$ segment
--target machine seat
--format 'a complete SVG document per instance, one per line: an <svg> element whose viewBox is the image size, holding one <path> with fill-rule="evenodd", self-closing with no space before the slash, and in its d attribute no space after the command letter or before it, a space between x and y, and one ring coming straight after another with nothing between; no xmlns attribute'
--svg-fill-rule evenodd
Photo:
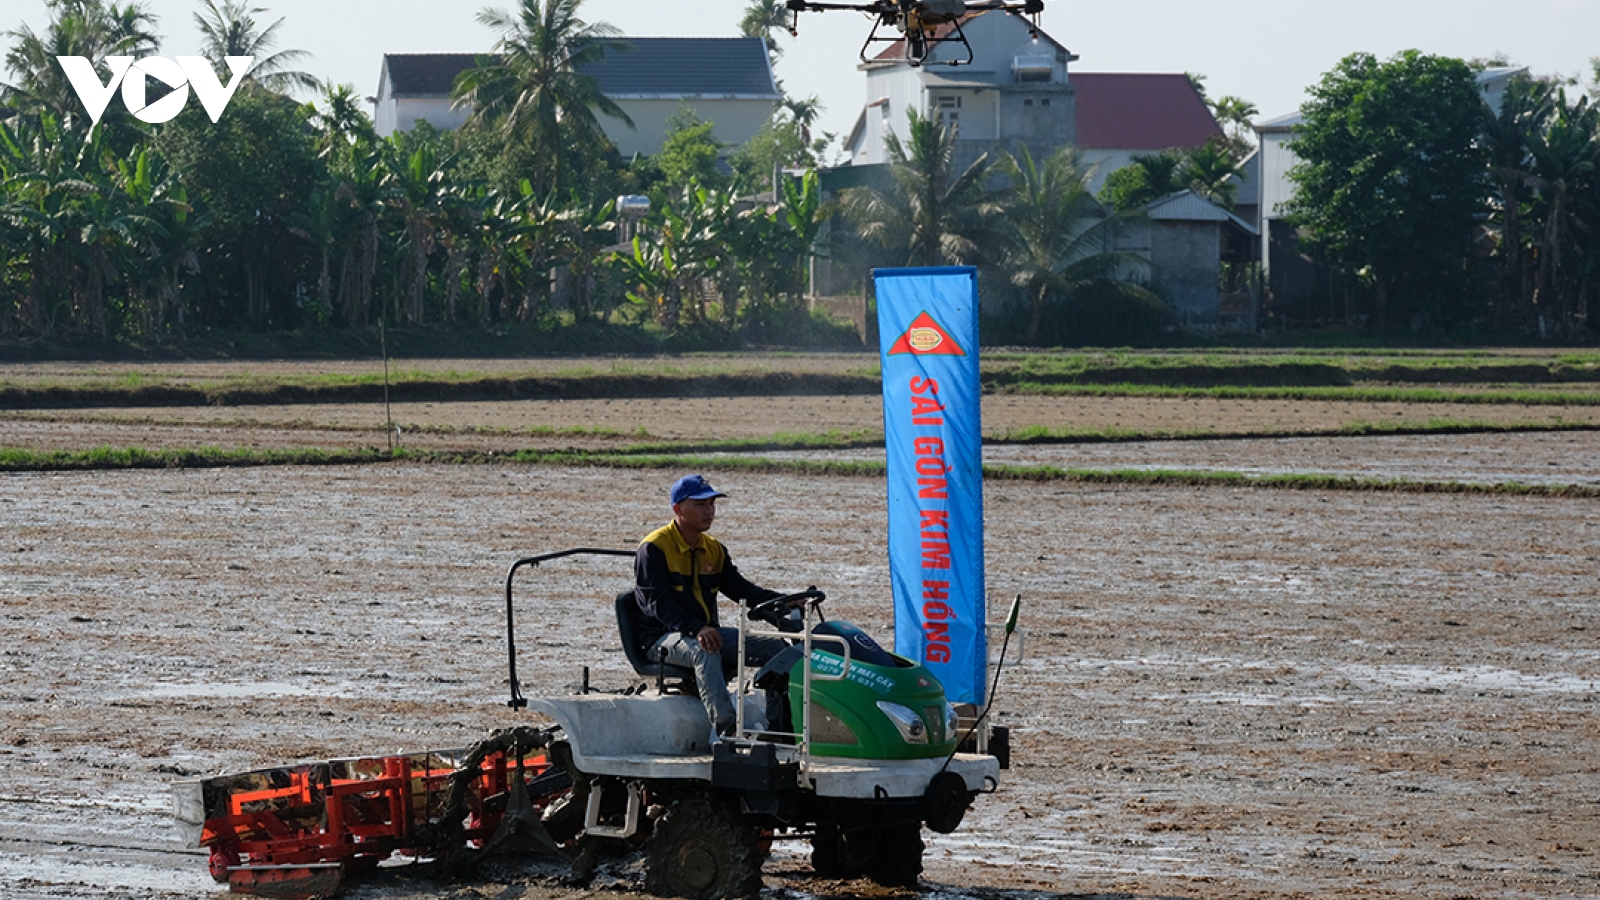
<svg viewBox="0 0 1600 900"><path fill-rule="evenodd" d="M694 674L691 669L648 658L646 649L642 646L640 638L639 620L642 614L637 605L634 591L630 589L615 596L614 603L623 651L632 667L638 675L660 681L664 679L679 692L696 693ZM682 687L686 681L687 691Z"/></svg>

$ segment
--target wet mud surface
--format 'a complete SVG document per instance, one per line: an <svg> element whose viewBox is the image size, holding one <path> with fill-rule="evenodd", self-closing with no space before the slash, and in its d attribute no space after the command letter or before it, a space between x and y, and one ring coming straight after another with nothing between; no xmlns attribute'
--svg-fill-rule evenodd
<svg viewBox="0 0 1600 900"><path fill-rule="evenodd" d="M393 421L399 445L418 449L486 453L536 449L605 449L652 441L759 440L778 434L882 434L882 402L875 396L538 400L394 404L387 411L381 403L138 408L12 412L0 415L0 445L47 450L102 446L160 448L235 446L263 448L354 448L387 446ZM1526 405L1057 396L1023 397L992 395L983 398L983 433L1002 438L1040 427L1090 432L1190 435L1320 435L1355 426L1422 427L1437 421L1490 423L1501 426L1600 426L1600 407ZM1121 456L1123 445L1112 445L1104 452Z"/></svg>
<svg viewBox="0 0 1600 900"><path fill-rule="evenodd" d="M922 897L1015 900L1050 897L1339 898L1575 898L1600 896L1600 614L1600 501L1565 498L1003 483L987 487L987 572L995 619L1013 594L1024 595L1024 658L1002 678L996 717L1014 730L1014 766L954 836L929 836ZM523 716L505 708L504 570L517 557L571 545L627 547L668 516L663 492L677 472L477 466L380 465L363 467L7 474L0 485L0 896L25 898L168 898L218 896L200 853L179 848L170 821L169 780L291 762L466 744ZM716 529L748 576L776 588L824 587L832 613L890 637L882 480L712 473L727 492ZM572 691L587 665L599 687L628 683L606 606L629 573L614 562L566 562L519 576L519 666L528 694ZM1460 478L1486 480L1540 466L1565 483L1593 483L1593 439L1579 435L1471 437L1400 445L1364 438L1337 442L1348 459L1428 459L1430 445ZM636 890L625 870L585 891L554 887L537 872L508 868L468 885L434 882L392 869L347 891L354 898L597 897ZM768 897L916 896L810 878L803 846L778 845L765 869ZM1289 468L1328 471L1334 448L1299 443ZM1108 455L1219 453L1223 444L1096 449Z"/></svg>

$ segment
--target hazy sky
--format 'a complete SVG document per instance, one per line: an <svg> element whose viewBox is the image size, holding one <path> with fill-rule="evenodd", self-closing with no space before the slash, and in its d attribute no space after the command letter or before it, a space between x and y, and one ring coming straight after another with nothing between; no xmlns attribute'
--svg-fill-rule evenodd
<svg viewBox="0 0 1600 900"><path fill-rule="evenodd" d="M1405 49L1469 58L1503 54L1539 74L1587 75L1589 57L1600 56L1600 0L1344 0L1340 2L1297 0L1129 0L1093 3L1046 0L1043 29L1082 58L1074 67L1085 72L1193 72L1205 75L1211 96L1234 94L1254 102L1267 119L1294 111L1304 99L1304 91L1349 52L1366 51L1385 57ZM482 5L510 8L510 0L486 4L409 0L255 0L269 10L263 21L284 17L281 46L303 49L314 55L304 68L321 77L352 84L365 96L375 92L383 52L487 51L496 37L474 20ZM858 51L871 26L869 20L851 11L802 14L798 38L782 37L785 54L776 71L792 96L816 96L824 103L823 131L847 132L864 102L864 77L856 68ZM747 0L586 0L581 10L587 20L607 22L634 36L733 36ZM197 48L193 0L144 0L159 18L166 55L189 54ZM48 21L43 0L7 0L0 27L8 31L23 23L41 31Z"/></svg>

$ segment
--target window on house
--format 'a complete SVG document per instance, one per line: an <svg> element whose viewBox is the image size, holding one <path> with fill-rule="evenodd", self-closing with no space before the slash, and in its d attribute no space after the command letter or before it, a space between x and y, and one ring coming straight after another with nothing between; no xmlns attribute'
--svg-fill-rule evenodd
<svg viewBox="0 0 1600 900"><path fill-rule="evenodd" d="M957 95L940 95L934 98L934 115L936 123L942 128L948 128L954 136L959 136L960 128L960 121L961 97Z"/></svg>

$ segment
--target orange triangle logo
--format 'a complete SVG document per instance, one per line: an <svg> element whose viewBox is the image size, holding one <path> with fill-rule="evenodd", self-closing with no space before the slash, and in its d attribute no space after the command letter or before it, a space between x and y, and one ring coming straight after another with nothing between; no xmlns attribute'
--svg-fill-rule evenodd
<svg viewBox="0 0 1600 900"><path fill-rule="evenodd" d="M943 328L925 310L915 318L905 333L898 338L888 351L888 355L896 355L900 354L966 356L965 352Z"/></svg>

